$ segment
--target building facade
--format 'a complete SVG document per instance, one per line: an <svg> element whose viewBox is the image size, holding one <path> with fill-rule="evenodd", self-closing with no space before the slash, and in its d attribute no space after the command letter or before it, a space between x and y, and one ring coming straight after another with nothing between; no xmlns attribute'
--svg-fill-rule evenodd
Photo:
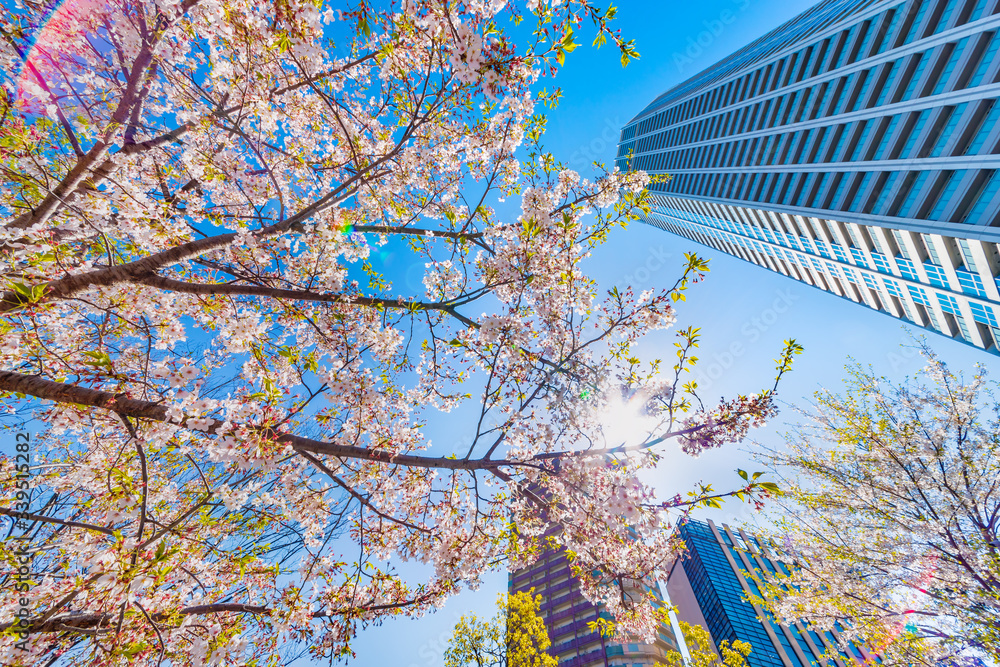
<svg viewBox="0 0 1000 667"><path fill-rule="evenodd" d="M681 621L706 626L715 642L742 640L753 645L748 660L750 667L809 667L813 665L852 667L875 658L861 648L851 645L849 655L837 649L838 637L836 631L820 633L798 622L789 626L776 623L760 608L744 600L744 594L760 595L756 583L746 573L756 571L763 574L779 572L788 573L788 566L782 562L761 542L739 531L735 533L726 526L719 527L710 521L706 523L690 520L677 528L687 548L687 554L674 562L668 578L667 591ZM831 662L822 656L838 656Z"/></svg>
<svg viewBox="0 0 1000 667"><path fill-rule="evenodd" d="M996 353L1000 333L1000 25L1000 0L826 0L656 99L622 129L617 166L672 176L651 186L653 204L648 223L906 321Z"/></svg>
<svg viewBox="0 0 1000 667"><path fill-rule="evenodd" d="M666 651L679 651L673 630L666 624L658 628L656 640L652 643L636 642L621 643L602 637L600 633L587 626L606 613L582 596L579 583L573 574L565 550L547 550L532 567L509 574L508 589L511 593L534 589L534 593L543 596L539 613L543 617L552 645L547 652L559 660L560 667L653 667L661 662ZM658 588L653 591L662 606L662 597Z"/></svg>

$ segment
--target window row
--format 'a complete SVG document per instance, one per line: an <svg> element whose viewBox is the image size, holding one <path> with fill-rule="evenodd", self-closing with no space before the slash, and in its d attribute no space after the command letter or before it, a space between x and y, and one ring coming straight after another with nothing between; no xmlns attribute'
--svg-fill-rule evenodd
<svg viewBox="0 0 1000 667"><path fill-rule="evenodd" d="M912 0L890 8L876 16L855 24L742 76L670 107L627 128L626 140L682 122L705 112L749 99L811 78L822 72L829 72L901 47L951 28L970 23L1000 10L999 0ZM746 49L758 49L770 45L773 52L788 47L789 40L774 40L769 44L766 36ZM873 2L860 2L849 8L846 13L858 14ZM732 57L723 61L703 76L728 68ZM832 16L822 27L834 24L846 16L842 14ZM685 93L688 86L683 85L671 91L672 98ZM794 21L808 20L809 11Z"/></svg>
<svg viewBox="0 0 1000 667"><path fill-rule="evenodd" d="M951 171L807 172L686 173L649 187L654 192L697 196L791 207L849 212L876 216L941 221L987 226L1000 226L1000 177L995 170L957 170Z"/></svg>
<svg viewBox="0 0 1000 667"><path fill-rule="evenodd" d="M864 10L878 0L825 0L791 21L765 35L718 63L712 68L673 88L664 95L668 101L681 99L716 82L727 79L734 73L742 71L784 50L833 25L838 24L854 13ZM691 114L681 114L682 120ZM659 120L663 122L666 118L662 115Z"/></svg>
<svg viewBox="0 0 1000 667"><path fill-rule="evenodd" d="M643 156L634 161L633 168L649 171L668 171L688 169L723 169L727 168L899 160L993 154L1000 150L1000 106L995 98L810 129L745 139L699 147L692 150L672 151Z"/></svg>
<svg viewBox="0 0 1000 667"><path fill-rule="evenodd" d="M967 301L978 338L972 335L955 296L908 283L904 294L894 276L975 297L988 298L982 280L992 275L995 286L1000 287L1000 245L993 243L848 224L837 221L782 215L711 203L670 198L657 205L657 210L673 219L689 221L690 227L674 224L658 216L651 221L658 226L752 262L893 314L952 335L960 335L968 342L987 349L995 347L999 332L994 306ZM838 240L847 245L855 265L893 277L882 277L883 285L875 275L863 273L860 280L854 268L784 250L782 246L831 258L846 262L847 252L837 244ZM945 256L958 278L958 286L948 281L942 268ZM914 269L915 263L921 263L927 280L920 279ZM945 319L938 318L932 305L938 307ZM894 274L889 262L891 257L897 269Z"/></svg>
<svg viewBox="0 0 1000 667"><path fill-rule="evenodd" d="M669 223L660 223L667 230L772 270L778 270L794 278L897 316L905 318L921 326L926 326L950 336L960 336L964 341L996 352L1000 333L995 307L975 302L968 303L979 340L973 337L968 323L955 298L949 294L933 293L937 299L932 302L925 289L909 284L905 295L892 279L884 278L884 294L880 289L877 279L869 274L863 274L864 287L869 290L867 299L855 272L845 268L842 274L830 262L825 266L813 259L813 266L805 265L800 272L794 258L784 258L778 250L757 244L738 242L737 237L723 239L714 234L708 234ZM942 322L931 303L936 303L944 317ZM816 270L815 279L809 277L808 270ZM851 291L845 289L844 276Z"/></svg>
<svg viewBox="0 0 1000 667"><path fill-rule="evenodd" d="M794 250L803 253L892 275L986 299L985 280L994 282L1000 289L1000 246L994 243L937 235L920 234L903 230L844 223L840 221L767 212L741 207L669 198L656 198L656 210L680 219L718 230L738 240L746 239L756 248L762 247L757 241ZM946 264L953 269L957 277L957 284L950 282L943 268ZM927 278L920 277L914 265L919 263Z"/></svg>
<svg viewBox="0 0 1000 667"><path fill-rule="evenodd" d="M1000 33L989 32L876 66L780 96L732 109L720 114L619 145L619 158L669 148L677 154L691 153L687 145L711 141L730 143L738 135L824 118L992 83L1000 77L1000 60L996 56L1000 46ZM883 119L870 119L861 123L876 123ZM829 128L812 128L807 132L816 132ZM930 114L934 109L927 109L919 113Z"/></svg>

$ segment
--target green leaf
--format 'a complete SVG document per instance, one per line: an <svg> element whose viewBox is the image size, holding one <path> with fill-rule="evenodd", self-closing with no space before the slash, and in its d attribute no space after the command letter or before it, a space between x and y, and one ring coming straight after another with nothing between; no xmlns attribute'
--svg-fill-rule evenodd
<svg viewBox="0 0 1000 667"><path fill-rule="evenodd" d="M130 658L131 658L140 653L145 652L148 648L147 644L141 643L134 643L136 644L131 644L126 648L123 649L123 654Z"/></svg>
<svg viewBox="0 0 1000 667"><path fill-rule="evenodd" d="M573 31L571 27L567 27L564 35L560 43L560 48L566 52L570 53L577 48L578 44L574 43L573 38Z"/></svg>
<svg viewBox="0 0 1000 667"><path fill-rule="evenodd" d="M107 367L111 367L111 360L109 355L103 351L96 350L83 352L83 356L89 358L89 362L85 362L89 365Z"/></svg>

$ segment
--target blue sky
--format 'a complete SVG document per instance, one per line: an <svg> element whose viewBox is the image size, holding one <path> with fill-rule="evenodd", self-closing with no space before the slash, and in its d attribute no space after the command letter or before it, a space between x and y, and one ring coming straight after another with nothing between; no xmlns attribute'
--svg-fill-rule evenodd
<svg viewBox="0 0 1000 667"><path fill-rule="evenodd" d="M796 337L806 348L779 391L783 401L805 406L818 388L837 388L850 356L892 379L902 379L920 369L920 359L907 347L908 335L898 320L637 222L614 235L592 258L589 269L601 286L662 287L671 284L679 273L684 252L695 251L711 260L709 279L694 288L680 310L679 326L703 326L702 361L697 375L707 398L759 390L771 380L775 358L785 338ZM653 98L811 6L809 0L704 0L672 3L620 0L619 25L626 37L634 39L642 58L622 70L616 54L608 46L599 51L585 46L574 51L556 81L565 95L559 107L550 113L545 144L557 157L585 174L594 159L611 164L620 128ZM354 645L359 656L348 664L357 667L439 667L449 633L461 613L491 613L496 594L506 588L506 575L498 572L478 591L466 592L452 599L441 612L416 620L402 619L363 631ZM687 490L701 479L722 488L734 484L736 467L756 469L749 453L752 441L691 458L680 453L664 462L657 484L670 494ZM970 369L975 362L997 367L995 356L930 333L929 342L954 369ZM755 441L775 445L796 414L786 408L770 426L750 435ZM719 520L755 520L747 507L732 503L706 516ZM646 357L669 355L670 332L648 338L641 350Z"/></svg>

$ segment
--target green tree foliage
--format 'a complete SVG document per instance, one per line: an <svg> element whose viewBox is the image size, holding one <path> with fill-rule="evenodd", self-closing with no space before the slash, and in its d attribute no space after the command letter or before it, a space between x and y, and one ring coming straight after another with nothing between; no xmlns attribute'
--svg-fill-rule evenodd
<svg viewBox="0 0 1000 667"><path fill-rule="evenodd" d="M682 654L676 651L671 651L666 654L662 667L747 667L747 656L752 652L752 646L747 642L739 640L721 642L719 654L714 650L712 638L707 630L699 625L691 625L681 620L680 625L682 634L690 656L690 663L685 663Z"/></svg>
<svg viewBox="0 0 1000 667"><path fill-rule="evenodd" d="M497 602L498 612L492 619L484 620L474 615L462 617L456 627L445 655L445 667L557 667L557 660L545 652L551 644L543 619L537 614L542 596L533 597L530 593L519 592L511 595L500 595Z"/></svg>
<svg viewBox="0 0 1000 667"><path fill-rule="evenodd" d="M965 657L1000 657L1000 408L982 367L966 377L953 373L923 344L928 363L921 377L905 383L893 383L859 366L852 368L843 393L819 392L810 425L803 426L789 440L787 451L772 452L771 467L788 478L772 540L798 566L788 575L775 575L760 583L764 604L784 620L803 619L820 631L837 627L842 642L853 641L878 654L882 665L939 665Z"/></svg>

